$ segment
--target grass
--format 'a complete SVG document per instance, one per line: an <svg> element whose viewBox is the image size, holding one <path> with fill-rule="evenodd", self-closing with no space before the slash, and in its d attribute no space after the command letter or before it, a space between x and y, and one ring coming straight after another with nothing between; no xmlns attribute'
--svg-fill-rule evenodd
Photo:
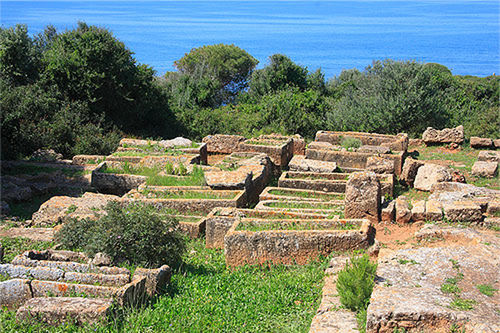
<svg viewBox="0 0 500 333"><path fill-rule="evenodd" d="M317 175L311 175L298 173L292 174L289 173L287 178L294 179L314 180L331 181L343 181L348 180L349 176L350 175L346 175L342 177L334 177L333 175L335 174L330 174L332 177Z"/></svg>
<svg viewBox="0 0 500 333"><path fill-rule="evenodd" d="M464 170L470 171L474 163L477 159L478 151L466 146L462 146L461 150L455 150L451 152L448 151L439 146L428 146L422 145L417 148L419 154L416 158L419 160L444 160L453 162L462 165L454 167Z"/></svg>
<svg viewBox="0 0 500 333"><path fill-rule="evenodd" d="M342 207L338 205L319 202L299 202L279 201L271 202L266 205L269 207L282 208L305 209L331 210L342 210Z"/></svg>
<svg viewBox="0 0 500 333"><path fill-rule="evenodd" d="M175 191L153 191L145 189L140 193L148 198L171 199L232 199L236 197L237 193L230 193L223 191L187 191L183 190Z"/></svg>
<svg viewBox="0 0 500 333"><path fill-rule="evenodd" d="M246 266L234 269L226 268L223 250L205 249L204 239L189 241L182 266L174 270L171 283L166 294L156 298L151 306L135 309L125 308L107 323L78 328L71 324L57 327L43 326L38 322L16 322L15 311L0 310L0 332L87 332L91 331L104 332L283 332L308 332L313 317L320 302L324 273L328 263L328 258L302 266Z"/></svg>
<svg viewBox="0 0 500 333"><path fill-rule="evenodd" d="M280 146L284 144L284 142L276 142L265 140L248 140L243 142L246 144L254 145L267 146L272 146L276 147Z"/></svg>
<svg viewBox="0 0 500 333"><path fill-rule="evenodd" d="M197 216L204 216L208 215L204 212L200 211L193 211L189 210L183 211L178 210L169 208L162 208L156 212L161 215L168 216L178 215Z"/></svg>
<svg viewBox="0 0 500 333"><path fill-rule="evenodd" d="M498 290L493 287L493 286L486 284L480 284L482 285L477 285L476 288L483 294L487 296L492 297Z"/></svg>
<svg viewBox="0 0 500 333"><path fill-rule="evenodd" d="M39 241L34 241L29 239L23 238L11 238L1 237L0 242L4 249L4 257L3 262L11 262L14 257L28 250L44 250L50 248L55 245L53 242Z"/></svg>
<svg viewBox="0 0 500 333"><path fill-rule="evenodd" d="M316 222L305 223L303 222L290 222L286 223L276 222L260 222L246 221L239 224L236 229L238 231L249 231L256 232L260 231L281 230L293 230L297 231L306 230L352 230L359 229L359 226L351 223L344 223L340 222L337 224L329 225Z"/></svg>
<svg viewBox="0 0 500 333"><path fill-rule="evenodd" d="M343 200L345 195L341 194L335 194L315 192L298 191L276 190L278 189L274 190L270 190L268 193L272 195L281 196L293 197L308 198L313 198L329 200Z"/></svg>
<svg viewBox="0 0 500 333"><path fill-rule="evenodd" d="M154 175L147 178L146 183L147 185L160 186L202 186L206 185L206 181L205 181L203 169L195 166L193 169L192 173L184 177Z"/></svg>

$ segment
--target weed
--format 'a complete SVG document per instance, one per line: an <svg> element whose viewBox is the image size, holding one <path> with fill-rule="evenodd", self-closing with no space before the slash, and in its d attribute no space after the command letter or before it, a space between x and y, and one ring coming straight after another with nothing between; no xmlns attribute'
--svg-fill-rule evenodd
<svg viewBox="0 0 500 333"><path fill-rule="evenodd" d="M303 202L281 201L269 202L271 203L265 204L269 207L281 208L302 209L307 209L330 210L337 210L342 211L343 207L336 204L330 204L322 202Z"/></svg>
<svg viewBox="0 0 500 333"><path fill-rule="evenodd" d="M478 303L474 300L470 299L465 299L458 297L456 297L449 305L452 309L465 311L474 309L474 305Z"/></svg>
<svg viewBox="0 0 500 333"><path fill-rule="evenodd" d="M279 196L295 197L304 198L311 198L329 200L327 201L334 200L343 200L345 195L341 194L324 193L318 192L296 191L291 191L284 189L273 189L268 192L269 194Z"/></svg>
<svg viewBox="0 0 500 333"><path fill-rule="evenodd" d="M409 263L413 265L417 264L421 264L416 261L412 259L409 260L405 259L399 259L399 264L405 265Z"/></svg>
<svg viewBox="0 0 500 333"><path fill-rule="evenodd" d="M236 230L240 231L241 230L256 232L260 231L279 230L349 230L358 229L359 226L351 223L347 223L339 222L333 225L329 224L323 224L313 221L307 223L301 222L302 223L292 222L285 223L279 222L272 222L258 223L247 221L249 222L242 222L237 226Z"/></svg>
<svg viewBox="0 0 500 333"><path fill-rule="evenodd" d="M477 285L476 288L483 294L487 296L492 297L498 290L496 289L492 286L488 284L480 284L482 285Z"/></svg>
<svg viewBox="0 0 500 333"><path fill-rule="evenodd" d="M365 254L360 257L352 257L348 263L347 261L345 268L338 273L337 288L342 305L351 310L358 311L365 309L368 305L373 288L376 269L377 265L370 262L369 256Z"/></svg>
<svg viewBox="0 0 500 333"><path fill-rule="evenodd" d="M28 250L45 250L54 246L53 242L38 241L34 241L29 239L23 238L0 238L0 242L4 250L4 255L3 262L7 263L11 261L15 256L20 254Z"/></svg>
<svg viewBox="0 0 500 333"><path fill-rule="evenodd" d="M75 205L73 204L69 206L66 211L66 214L70 214L76 211L78 207Z"/></svg>
<svg viewBox="0 0 500 333"><path fill-rule="evenodd" d="M362 142L360 139L351 137L346 137L341 139L341 146L346 149L349 150L351 150L359 148L362 146Z"/></svg>

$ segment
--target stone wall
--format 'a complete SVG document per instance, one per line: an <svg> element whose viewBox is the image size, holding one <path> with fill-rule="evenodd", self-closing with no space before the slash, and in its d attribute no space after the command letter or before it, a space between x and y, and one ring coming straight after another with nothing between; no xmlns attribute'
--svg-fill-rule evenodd
<svg viewBox="0 0 500 333"><path fill-rule="evenodd" d="M334 145L340 145L343 139L349 137L359 139L363 145L388 147L391 151L407 151L409 140L407 134L402 133L397 135L386 135L374 133L352 132L343 132L323 131L321 130L316 133L315 141L322 142L328 142Z"/></svg>

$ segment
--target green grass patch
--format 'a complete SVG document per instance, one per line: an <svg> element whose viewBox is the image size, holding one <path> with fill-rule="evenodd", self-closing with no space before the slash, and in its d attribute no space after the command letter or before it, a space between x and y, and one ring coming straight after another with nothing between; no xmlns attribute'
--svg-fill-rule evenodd
<svg viewBox="0 0 500 333"><path fill-rule="evenodd" d="M470 171L474 163L477 159L478 151L475 150L469 147L464 146L459 150L450 151L446 150L439 146L420 146L417 148L419 153L417 160L443 160L450 161L464 165L458 169Z"/></svg>
<svg viewBox="0 0 500 333"><path fill-rule="evenodd" d="M54 173L59 171L63 173L66 177L73 178L80 177L87 174L90 174L90 171L81 169L68 168L60 167L62 168L42 166L40 165L21 164L11 168L6 168L2 170L2 174L5 175L17 176L18 175L37 175L43 173Z"/></svg>
<svg viewBox="0 0 500 333"><path fill-rule="evenodd" d="M480 284L482 285L477 285L476 288L483 294L487 296L492 297L498 290L493 287L493 286L486 284Z"/></svg>
<svg viewBox="0 0 500 333"><path fill-rule="evenodd" d="M225 199L234 199L238 193L234 193L222 191L188 191L184 190L172 191L167 190L163 191L153 191L146 189L140 192L142 194L148 198L169 199Z"/></svg>
<svg viewBox="0 0 500 333"><path fill-rule="evenodd" d="M265 146L269 146L278 147L284 144L284 142L277 142L265 140L248 140L243 142L246 144L253 145Z"/></svg>
<svg viewBox="0 0 500 333"><path fill-rule="evenodd" d="M261 231L284 230L298 230L296 231L305 230L352 230L359 229L358 225L350 223L341 223L343 222L335 223L322 223L311 221L310 223L302 222L280 222L274 221L264 222L248 221L244 221L239 223L236 229L238 231L249 231L256 232Z"/></svg>
<svg viewBox="0 0 500 333"><path fill-rule="evenodd" d="M268 192L269 194L279 196L293 197L308 198L320 199L329 200L343 200L345 195L341 194L320 193L318 192L296 191L291 191L274 189Z"/></svg>
<svg viewBox="0 0 500 333"><path fill-rule="evenodd" d="M10 208L10 212L9 216L14 216L19 218L23 220L31 219L33 214L39 209L41 205L52 197L58 195L64 195L64 191L55 191L50 193L34 196L28 201L13 203L9 204Z"/></svg>
<svg viewBox="0 0 500 333"><path fill-rule="evenodd" d="M195 166L193 169L192 173L188 175L183 177L173 176L164 176L156 175L148 177L146 181L146 185L159 186L202 186L206 185L206 181L205 181L203 169L199 167Z"/></svg>
<svg viewBox="0 0 500 333"><path fill-rule="evenodd" d="M457 310L465 311L472 310L474 309L474 305L477 304L477 301L470 299L464 299L460 297L457 297L453 299L453 301L449 304L450 308Z"/></svg>
<svg viewBox="0 0 500 333"><path fill-rule="evenodd" d="M265 204L269 207L280 208L305 209L309 209L330 210L343 210L343 207L338 205L325 203L321 202L300 202L280 201L276 201Z"/></svg>
<svg viewBox="0 0 500 333"><path fill-rule="evenodd" d="M48 249L55 245L54 242L36 241L31 240L26 238L13 238L1 237L0 242L4 249L4 257L3 262L10 263L14 257L28 250L37 250L39 251Z"/></svg>

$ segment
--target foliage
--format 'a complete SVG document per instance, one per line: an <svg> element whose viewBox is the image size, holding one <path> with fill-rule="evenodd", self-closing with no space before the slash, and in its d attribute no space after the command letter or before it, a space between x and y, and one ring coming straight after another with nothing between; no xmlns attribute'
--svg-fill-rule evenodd
<svg viewBox="0 0 500 333"><path fill-rule="evenodd" d="M342 305L351 310L356 311L360 311L364 309L368 306L369 301L374 285L374 281L377 265L370 262L369 256L365 254L363 256L350 258L350 263L346 263L345 268L338 273L337 288Z"/></svg>
<svg viewBox="0 0 500 333"><path fill-rule="evenodd" d="M362 143L360 139L351 137L346 137L341 140L341 146L349 150L352 148L360 148L362 145Z"/></svg>
<svg viewBox="0 0 500 333"><path fill-rule="evenodd" d="M39 250L37 251L45 250L54 246L54 242L40 241L34 241L30 239L24 238L16 238L2 237L0 239L0 243L2 246L4 251L4 255L3 262L7 263L11 262L14 257L28 250Z"/></svg>
<svg viewBox="0 0 500 333"><path fill-rule="evenodd" d="M57 232L55 237L57 241L67 248L83 250L90 255L94 255L98 252L103 252L111 256L115 264L124 263L135 264L150 267L158 267L163 264L176 265L180 263L181 257L185 249L184 239L177 228L178 222L174 219L168 217L161 219L152 207L141 204L130 204L122 207L118 202L111 202L105 208L105 213L95 221L73 219L68 222Z"/></svg>

